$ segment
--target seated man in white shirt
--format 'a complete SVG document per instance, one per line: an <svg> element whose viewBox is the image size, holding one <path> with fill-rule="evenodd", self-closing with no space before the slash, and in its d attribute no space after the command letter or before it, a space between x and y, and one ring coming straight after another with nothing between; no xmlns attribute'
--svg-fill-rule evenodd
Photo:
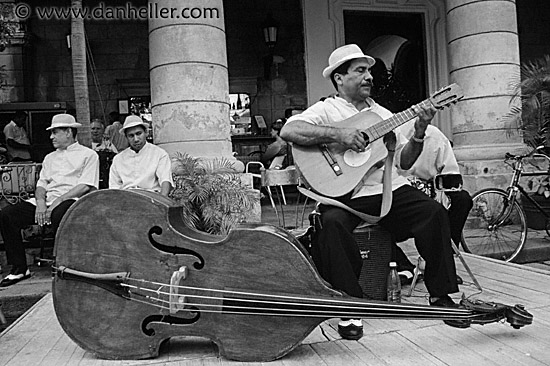
<svg viewBox="0 0 550 366"><path fill-rule="evenodd" d="M26 257L21 235L21 229L34 223L41 226L50 224L55 231L63 216L70 206L79 198L88 192L98 187L98 156L94 151L79 144L76 140L77 128L82 125L76 122L73 116L66 114L53 115L51 126L46 129L51 131L50 139L56 150L45 156L37 185L34 198L8 206L0 211L0 230L4 240L8 263L12 265L11 273L0 282L0 287L6 287L28 278L31 274L27 267Z"/></svg>
<svg viewBox="0 0 550 366"><path fill-rule="evenodd" d="M92 149L96 151L109 151L114 153L118 153L118 151L114 145L111 142L108 136L109 135L105 135L105 128L101 120L97 119L93 119L90 124L90 128L92 141Z"/></svg>
<svg viewBox="0 0 550 366"><path fill-rule="evenodd" d="M3 131L6 139L7 150L11 161L22 161L31 160L30 147L30 141L24 127L28 115L22 111L17 111L12 121L5 126Z"/></svg>
<svg viewBox="0 0 550 366"><path fill-rule="evenodd" d="M445 135L435 126L429 125L425 132L424 147L418 158L411 168L404 171L402 170L398 173L407 177L416 177L426 181L432 181L435 176L439 174L460 174L458 163L454 154L451 143ZM436 200L442 204L447 210L449 219L451 238L457 247L459 247L464 226L470 210L472 206L472 200L469 193L463 189L451 192L437 192ZM415 266L411 263L398 245L395 249L394 258L397 261L400 278L402 274L407 278L402 278L402 283L411 283ZM414 124L411 120L398 128L399 132L409 138L414 134ZM457 282L461 285L462 279L457 276Z"/></svg>
<svg viewBox="0 0 550 366"><path fill-rule="evenodd" d="M127 189L138 188L157 192L165 196L169 194L174 185L172 177L171 162L168 153L161 148L146 141L149 126L139 116L131 115L126 118L120 133L125 135L129 143L129 147L118 154L114 157L110 170L109 181L109 188L114 189Z"/></svg>

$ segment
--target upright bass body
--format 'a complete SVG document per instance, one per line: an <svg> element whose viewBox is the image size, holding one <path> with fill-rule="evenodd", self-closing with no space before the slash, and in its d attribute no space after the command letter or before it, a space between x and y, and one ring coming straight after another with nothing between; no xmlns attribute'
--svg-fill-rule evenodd
<svg viewBox="0 0 550 366"><path fill-rule="evenodd" d="M63 329L78 345L102 358L113 359L137 359L157 356L161 341L174 336L200 336L210 338L218 345L221 354L231 359L248 360L272 360L285 354L298 345L322 319L317 317L293 318L291 325L284 316L247 316L223 310L234 294L263 292L312 296L341 297L339 293L326 286L295 239L284 231L272 226L250 225L238 228L225 237L212 236L186 228L180 222L181 209L172 201L156 194L142 191L101 190L85 196L74 204L64 217L56 238L56 266L58 273L53 282L53 295L55 311ZM121 273L122 282L134 286L151 288L147 291L119 285L108 276L92 278L107 273ZM62 267L88 274L78 280L64 279ZM198 295L205 306L198 305L193 295ZM176 282L172 279L175 273L183 273Z"/></svg>
<svg viewBox="0 0 550 366"><path fill-rule="evenodd" d="M54 307L62 328L78 345L102 358L113 359L130 359L155 357L163 340L176 336L199 336L209 338L217 344L221 354L227 358L244 361L268 361L284 356L299 344L323 320L334 317L358 318L463 319L480 324L506 319L513 327L519 328L532 322L532 316L520 306L512 307L494 303L486 304L466 303L465 309L443 308L409 304L390 304L385 302L352 298L332 289L321 279L301 245L288 232L270 225L241 225L225 237L213 236L187 228L182 224L180 208L171 200L154 193L142 191L100 190L85 196L70 208L61 222L56 238L53 290Z"/></svg>

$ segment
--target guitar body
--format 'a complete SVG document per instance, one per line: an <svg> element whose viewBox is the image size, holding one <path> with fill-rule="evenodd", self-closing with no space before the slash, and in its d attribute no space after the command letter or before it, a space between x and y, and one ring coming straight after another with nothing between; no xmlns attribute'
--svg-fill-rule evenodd
<svg viewBox="0 0 550 366"><path fill-rule="evenodd" d="M387 156L387 151L382 139L377 139L367 145L365 152L359 153L346 149L341 144L335 143L325 144L326 148L337 163L341 174L337 174L321 150L322 146L316 145L305 146L293 144L292 152L295 163L305 181L319 193L326 196L333 197L341 196L353 190L361 181L370 169ZM382 120L380 116L372 112L363 112L343 121L333 124L334 127L345 128L354 128L362 130L366 130Z"/></svg>
<svg viewBox="0 0 550 366"><path fill-rule="evenodd" d="M345 127L356 128L368 137L369 144L364 153L358 153L345 149L342 145L335 143L309 146L293 145L293 155L295 163L303 178L312 189L323 195L330 197L336 197L344 195L356 187L373 166L387 156L387 151L381 138L385 135L399 126L416 117L413 107L398 113L383 121L377 114L370 112L364 112L358 113L344 120L334 123L332 127ZM435 92L426 100L417 105L431 106L440 109L458 101L463 97L461 88L456 84L451 84Z"/></svg>

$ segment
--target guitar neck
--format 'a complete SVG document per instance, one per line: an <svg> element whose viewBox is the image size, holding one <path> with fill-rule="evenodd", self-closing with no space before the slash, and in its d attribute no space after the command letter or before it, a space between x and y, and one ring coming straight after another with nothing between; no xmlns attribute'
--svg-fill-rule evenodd
<svg viewBox="0 0 550 366"><path fill-rule="evenodd" d="M404 111L395 114L391 117L387 119L377 123L371 127L367 128L367 133L371 141L377 140L396 128L417 116L412 107ZM429 106L431 103L429 99L426 99L418 104L417 106Z"/></svg>

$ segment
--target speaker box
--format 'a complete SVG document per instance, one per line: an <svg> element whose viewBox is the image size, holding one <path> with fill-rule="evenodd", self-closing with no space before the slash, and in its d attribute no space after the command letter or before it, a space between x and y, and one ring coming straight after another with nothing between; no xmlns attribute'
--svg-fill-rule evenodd
<svg viewBox="0 0 550 366"><path fill-rule="evenodd" d="M361 225L352 232L359 247L363 260L363 264L359 279L359 283L362 289L365 298L373 300L386 300L387 296L387 278L389 271L389 263L391 260L391 248L395 240L390 233L378 225L363 226Z"/></svg>

